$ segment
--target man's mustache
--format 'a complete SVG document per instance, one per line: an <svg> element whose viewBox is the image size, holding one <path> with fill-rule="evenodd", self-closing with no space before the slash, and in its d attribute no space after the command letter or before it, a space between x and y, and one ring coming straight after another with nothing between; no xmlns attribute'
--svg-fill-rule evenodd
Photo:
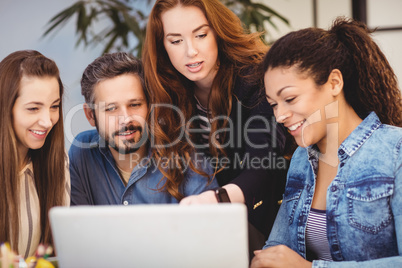
<svg viewBox="0 0 402 268"><path fill-rule="evenodd" d="M119 131L116 131L113 135L113 137L120 134L121 133L128 131L139 131L141 134L143 129L141 126L129 125L127 126L122 127Z"/></svg>

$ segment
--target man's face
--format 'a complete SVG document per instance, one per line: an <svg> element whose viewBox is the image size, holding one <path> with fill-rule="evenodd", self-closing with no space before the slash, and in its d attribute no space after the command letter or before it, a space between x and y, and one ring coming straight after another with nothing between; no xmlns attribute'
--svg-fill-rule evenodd
<svg viewBox="0 0 402 268"><path fill-rule="evenodd" d="M142 136L145 129L146 116L148 112L147 101L139 77L133 74L123 74L116 77L104 80L100 82L94 87L95 95L95 108L94 110L95 116L94 120L100 136L106 141L110 148L121 154L129 154L135 152L143 145L147 139L147 135Z"/></svg>

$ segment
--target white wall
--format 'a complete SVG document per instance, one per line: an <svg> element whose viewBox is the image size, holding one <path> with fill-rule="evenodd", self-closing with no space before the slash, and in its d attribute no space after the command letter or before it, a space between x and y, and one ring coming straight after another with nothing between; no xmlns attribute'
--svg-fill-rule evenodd
<svg viewBox="0 0 402 268"><path fill-rule="evenodd" d="M402 27L402 18L401 14L402 10L402 0L367 0L368 9L367 18L367 23L370 28L381 27ZM402 85L402 30L397 31L380 31L373 34L374 38L387 57L397 76L399 81L400 89Z"/></svg>
<svg viewBox="0 0 402 268"><path fill-rule="evenodd" d="M75 45L76 40L75 35L75 21L70 22L57 33L42 39L41 37L46 28L47 22L56 14L74 2L70 0L0 0L0 60L16 50L31 49L37 50L57 63L61 73L61 78L65 87L64 106L66 142L66 147L69 147L74 136L83 130L91 128L82 110L82 103L85 101L80 92L80 78L86 66L102 53L102 49L98 47L85 49L81 46L76 48Z"/></svg>
<svg viewBox="0 0 402 268"><path fill-rule="evenodd" d="M291 25L288 27L279 21L277 21L280 30L279 32L272 28L271 29L272 37L277 38L291 31L313 26L313 0L258 0L269 6L288 19ZM367 0L367 23L370 28L381 27L402 27L402 0ZM383 51L394 70L399 80L400 88L402 84L402 31L388 31L384 32L377 32L372 35L374 39ZM323 28L328 28L335 17L340 16L352 17L352 0L317 0L317 26Z"/></svg>
<svg viewBox="0 0 402 268"><path fill-rule="evenodd" d="M71 5L74 1L70 0L0 0L0 60L14 51L24 49L34 49L55 60L59 67L66 90L64 102L66 146L69 147L73 137L80 132L90 128L81 109L84 99L81 95L79 82L83 71L89 63L101 54L102 49L98 47L85 48L81 46L75 47L76 38L75 33L75 19L62 28L58 33L46 38L41 37L50 18L65 8ZM312 0L258 0L264 2L290 20L290 28L277 20L279 31L272 29L270 38L274 40L290 31L312 26L313 20ZM400 13L402 9L402 0L368 0L368 23L370 27L383 26L402 26L402 17ZM373 35L388 58L398 77L402 80L402 51L401 47L402 41L402 31L397 32L380 32ZM327 28L335 17L339 15L352 16L351 0L318 0L318 27Z"/></svg>

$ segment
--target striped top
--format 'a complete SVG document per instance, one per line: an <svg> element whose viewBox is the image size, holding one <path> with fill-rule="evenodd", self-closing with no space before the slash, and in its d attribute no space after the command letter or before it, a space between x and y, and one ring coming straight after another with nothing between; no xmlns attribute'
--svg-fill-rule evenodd
<svg viewBox="0 0 402 268"><path fill-rule="evenodd" d="M33 172L33 166L31 161L19 172L20 184L20 220L19 235L18 254L22 255L25 258L34 255L37 248L40 242L41 235L40 224L40 208L38 195L36 189ZM65 190L65 206L70 206L70 176L67 162L65 172L66 181Z"/></svg>
<svg viewBox="0 0 402 268"><path fill-rule="evenodd" d="M308 218L306 228L306 244L307 248L311 251L317 256L318 260L332 261L329 245L327 237L327 231L326 224L327 226L326 217L326 211L317 209L311 208Z"/></svg>

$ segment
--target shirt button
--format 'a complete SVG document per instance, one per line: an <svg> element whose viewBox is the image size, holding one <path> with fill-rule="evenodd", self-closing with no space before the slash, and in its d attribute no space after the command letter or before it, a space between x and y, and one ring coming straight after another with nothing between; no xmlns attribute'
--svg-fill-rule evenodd
<svg viewBox="0 0 402 268"><path fill-rule="evenodd" d="M331 186L331 191L334 192L337 190L337 186Z"/></svg>
<svg viewBox="0 0 402 268"><path fill-rule="evenodd" d="M343 162L342 162L340 163L340 167L342 167L346 164Z"/></svg>
<svg viewBox="0 0 402 268"><path fill-rule="evenodd" d="M124 205L128 205L129 203L129 202L125 200L123 203Z"/></svg>
<svg viewBox="0 0 402 268"><path fill-rule="evenodd" d="M345 154L344 150L342 149L340 149L339 152L340 156L341 155Z"/></svg>

